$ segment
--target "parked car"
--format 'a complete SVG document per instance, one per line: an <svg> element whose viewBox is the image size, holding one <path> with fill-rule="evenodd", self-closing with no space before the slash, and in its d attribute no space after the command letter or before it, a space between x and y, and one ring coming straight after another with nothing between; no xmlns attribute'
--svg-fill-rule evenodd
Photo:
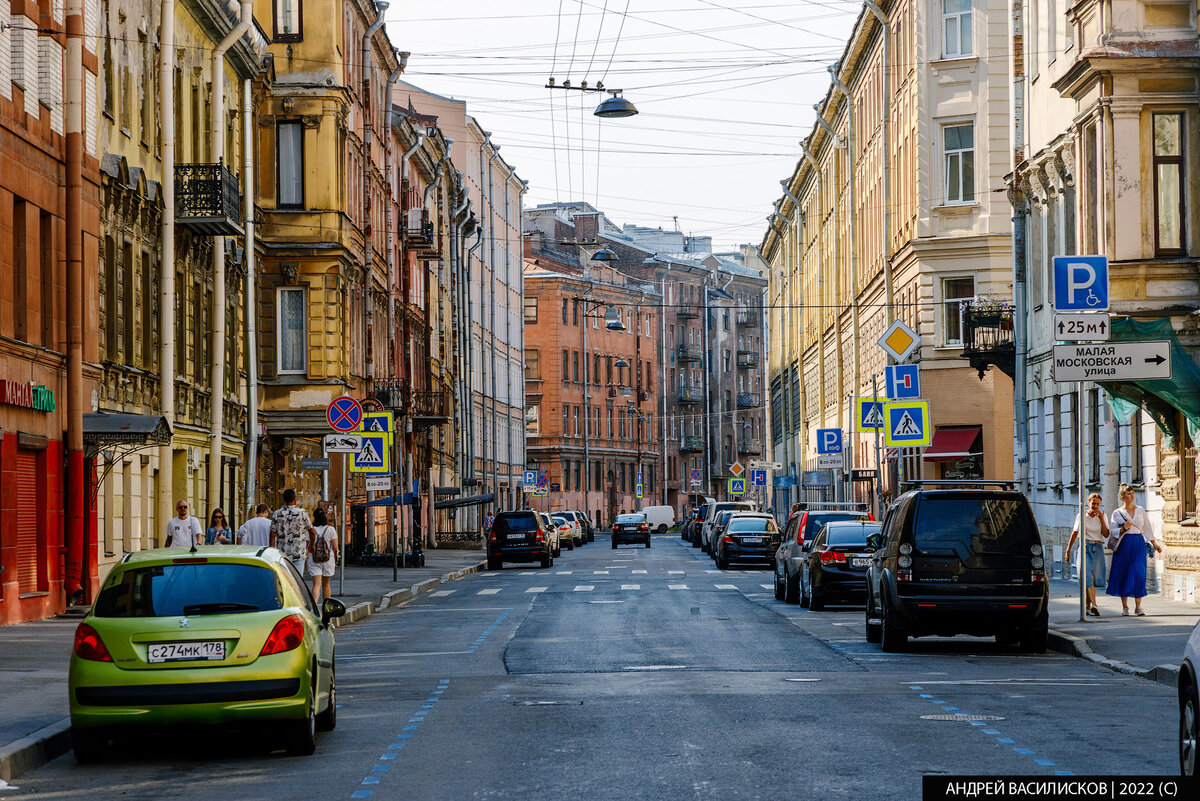
<svg viewBox="0 0 1200 801"><path fill-rule="evenodd" d="M660 533L664 533L671 527L675 525L675 510L672 506L661 505L657 506L647 506L640 510L645 517L648 525L651 530Z"/></svg>
<svg viewBox="0 0 1200 801"><path fill-rule="evenodd" d="M702 550L707 553L715 562L716 556L716 543L722 532L724 526L730 517L734 512L740 510L727 509L718 512L713 520L706 530L706 541L702 546Z"/></svg>
<svg viewBox="0 0 1200 801"><path fill-rule="evenodd" d="M725 523L721 526L715 549L717 567L722 570L728 569L732 562L761 562L769 564L774 558L774 552L779 546L781 533L773 517L765 513L735 511L730 513Z"/></svg>
<svg viewBox="0 0 1200 801"><path fill-rule="evenodd" d="M870 519L869 513L859 506L837 507L831 506L818 509L804 510L793 514L787 522L780 546L775 553L774 590L776 599L792 604L798 603L800 599L800 584L805 554L803 547L805 542L811 540L824 525L834 520L865 521Z"/></svg>
<svg viewBox="0 0 1200 801"><path fill-rule="evenodd" d="M699 531L700 547L705 553L711 553L710 547L712 538L711 527L720 512L728 510L735 510L755 511L755 503L747 501L723 501L705 505L705 515Z"/></svg>
<svg viewBox="0 0 1200 801"><path fill-rule="evenodd" d="M335 645L330 620L346 613L343 603L329 598L318 608L299 573L277 549L227 545L147 550L127 555L106 577L93 607L76 630L69 670L69 698L72 744L77 761L84 764L105 758L113 736L161 727L271 723L279 727L280 741L291 754L312 754L316 747L316 733L336 726Z"/></svg>
<svg viewBox="0 0 1200 801"><path fill-rule="evenodd" d="M643 544L647 548L651 548L651 533L644 515L640 513L628 513L617 516L612 527L611 541L613 550L624 542L631 542Z"/></svg>
<svg viewBox="0 0 1200 801"><path fill-rule="evenodd" d="M1178 678L1178 695L1180 715L1179 722L1179 755L1181 774L1185 776L1195 776L1197 767L1197 749L1200 742L1200 623L1193 630L1186 644Z"/></svg>
<svg viewBox="0 0 1200 801"><path fill-rule="evenodd" d="M906 649L908 637L966 635L995 636L1000 643L1017 643L1023 650L1040 653L1046 649L1048 634L1048 587L1043 548L1038 527L1025 494L1006 489L919 489L903 494L889 510L880 535L874 535L870 544L875 550L868 572L866 631L868 642L880 642L886 652Z"/></svg>
<svg viewBox="0 0 1200 801"><path fill-rule="evenodd" d="M592 522L583 511L571 510L566 513L573 515L579 523L584 543L593 542L595 534Z"/></svg>
<svg viewBox="0 0 1200 801"><path fill-rule="evenodd" d="M559 524L554 520L549 512L541 511L536 511L546 536L549 538L552 557L557 558L561 553L561 540L559 528Z"/></svg>
<svg viewBox="0 0 1200 801"><path fill-rule="evenodd" d="M551 514L552 521L557 524L560 546L564 546L569 550L573 550L577 545L583 545L583 536L578 522L573 514L562 512Z"/></svg>
<svg viewBox="0 0 1200 801"><path fill-rule="evenodd" d="M694 517L687 528L686 534L686 538L691 544L693 548L697 548L701 546L701 541L700 537L702 530L704 520L707 514L708 503L700 505L696 510Z"/></svg>
<svg viewBox="0 0 1200 801"><path fill-rule="evenodd" d="M553 541L555 532L546 530L550 526L540 512L534 510L503 511L496 515L488 535L487 546L487 569L492 570L501 569L504 561L523 562L540 562L542 567L547 568L553 564Z"/></svg>
<svg viewBox="0 0 1200 801"><path fill-rule="evenodd" d="M830 521L810 540L801 547L806 555L802 563L800 605L819 612L829 601L847 601L861 603L866 598L866 576L873 552L867 545L868 536L880 533L880 523L848 520Z"/></svg>

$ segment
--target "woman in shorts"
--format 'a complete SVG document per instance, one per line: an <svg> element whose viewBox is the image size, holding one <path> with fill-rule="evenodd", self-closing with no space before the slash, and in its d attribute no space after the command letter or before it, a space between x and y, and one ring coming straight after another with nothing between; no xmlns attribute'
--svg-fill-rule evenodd
<svg viewBox="0 0 1200 801"><path fill-rule="evenodd" d="M335 571L337 559L337 538L336 529L328 523L327 517L323 508L319 506L313 512L313 525L315 532L312 545L309 549L307 564L308 572L312 577L312 595L319 604L323 599L331 597L330 583Z"/></svg>

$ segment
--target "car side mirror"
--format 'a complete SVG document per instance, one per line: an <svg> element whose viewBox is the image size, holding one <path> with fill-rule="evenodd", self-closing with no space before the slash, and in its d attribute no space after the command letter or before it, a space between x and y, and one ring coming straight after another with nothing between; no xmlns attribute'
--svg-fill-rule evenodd
<svg viewBox="0 0 1200 801"><path fill-rule="evenodd" d="M322 615L321 619L323 625L328 625L329 621L334 618L339 618L347 612L345 604L339 600L332 598L326 598L322 604Z"/></svg>
<svg viewBox="0 0 1200 801"><path fill-rule="evenodd" d="M873 551L879 551L882 547L882 538L878 533L867 536L866 543L869 549Z"/></svg>

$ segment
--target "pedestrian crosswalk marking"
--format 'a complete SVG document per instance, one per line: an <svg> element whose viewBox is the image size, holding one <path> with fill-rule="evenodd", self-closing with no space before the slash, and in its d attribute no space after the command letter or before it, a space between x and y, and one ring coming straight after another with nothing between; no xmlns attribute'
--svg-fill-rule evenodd
<svg viewBox="0 0 1200 801"><path fill-rule="evenodd" d="M594 585L576 585L573 591L578 592L589 592L594 590Z"/></svg>
<svg viewBox="0 0 1200 801"><path fill-rule="evenodd" d="M561 570L556 572L556 575L572 575L574 571L568 570Z"/></svg>
<svg viewBox="0 0 1200 801"><path fill-rule="evenodd" d="M525 571L518 574L525 576L538 575L538 571Z"/></svg>
<svg viewBox="0 0 1200 801"><path fill-rule="evenodd" d="M772 589L774 588L772 584L760 584L759 586L764 589Z"/></svg>
<svg viewBox="0 0 1200 801"><path fill-rule="evenodd" d="M725 590L735 590L737 589L736 585L726 584L718 584L714 586L716 589Z"/></svg>
<svg viewBox="0 0 1200 801"><path fill-rule="evenodd" d="M457 590L442 590L431 593L431 597L444 597L452 594Z"/></svg>
<svg viewBox="0 0 1200 801"><path fill-rule="evenodd" d="M529 593L541 593L546 591L549 587L530 587L524 592Z"/></svg>
<svg viewBox="0 0 1200 801"><path fill-rule="evenodd" d="M479 595L493 595L499 593L501 590L501 588L493 588L491 589L486 589L482 590L477 593Z"/></svg>
<svg viewBox="0 0 1200 801"><path fill-rule="evenodd" d="M637 584L623 584L621 587L622 590L639 590L641 585Z"/></svg>
<svg viewBox="0 0 1200 801"><path fill-rule="evenodd" d="M631 572L634 574L647 574L648 570L632 570Z"/></svg>
<svg viewBox="0 0 1200 801"><path fill-rule="evenodd" d="M922 432L907 410L905 410L894 428L892 433L893 437L906 437L919 436Z"/></svg>
<svg viewBox="0 0 1200 801"><path fill-rule="evenodd" d="M667 575L681 575L685 574L685 571L677 570L670 570L666 572L669 574Z"/></svg>
<svg viewBox="0 0 1200 801"><path fill-rule="evenodd" d="M668 584L668 588L672 590L685 590L689 589L688 585L684 584Z"/></svg>
<svg viewBox="0 0 1200 801"><path fill-rule="evenodd" d="M595 570L592 572L596 575L609 575L609 571L607 570Z"/></svg>

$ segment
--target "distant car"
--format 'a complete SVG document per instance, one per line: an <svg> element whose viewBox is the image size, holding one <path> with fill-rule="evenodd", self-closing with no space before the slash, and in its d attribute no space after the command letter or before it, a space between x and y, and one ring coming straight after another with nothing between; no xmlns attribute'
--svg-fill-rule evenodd
<svg viewBox="0 0 1200 801"><path fill-rule="evenodd" d="M819 612L829 601L847 601L859 603L866 599L866 576L874 549L868 548L868 537L879 533L882 526L877 522L843 521L829 521L814 538L803 546L806 556L801 574L801 594L800 605Z"/></svg>
<svg viewBox="0 0 1200 801"><path fill-rule="evenodd" d="M539 561L542 567L547 568L553 564L554 531L546 531L549 525L540 512L533 510L503 511L496 515L489 533L486 548L488 570L501 570L504 561L525 562Z"/></svg>
<svg viewBox="0 0 1200 801"><path fill-rule="evenodd" d="M1044 551L1038 527L1025 494L1009 489L919 489L903 494L889 510L880 533L871 544L875 549L867 580L866 634L868 642L880 642L884 651L904 651L909 637L954 635L995 636L999 643L1016 643L1025 651L1041 653L1047 648L1049 595Z"/></svg>
<svg viewBox="0 0 1200 801"><path fill-rule="evenodd" d="M1195 776L1197 767L1197 750L1200 739L1200 624L1196 624L1186 644L1178 679L1178 695L1180 715L1179 730L1179 756L1181 773L1185 776Z"/></svg>
<svg viewBox="0 0 1200 801"><path fill-rule="evenodd" d="M670 527L675 525L675 511L673 507L664 505L657 506L646 506L639 511L646 517L647 523L650 529L659 533L665 533Z"/></svg>
<svg viewBox="0 0 1200 801"><path fill-rule="evenodd" d="M732 512L720 531L715 547L717 568L725 570L734 562L756 562L769 563L773 561L775 550L779 547L781 533L773 517L767 513Z"/></svg>
<svg viewBox="0 0 1200 801"><path fill-rule="evenodd" d="M546 536L549 538L552 557L557 558L561 553L561 545L560 524L554 521L550 513L543 511L536 512L541 523Z"/></svg>
<svg viewBox="0 0 1200 801"><path fill-rule="evenodd" d="M701 546L700 536L703 528L703 523L707 513L708 504L701 504L696 508L694 516L685 527L685 538L691 543L693 548L697 548Z"/></svg>
<svg viewBox="0 0 1200 801"><path fill-rule="evenodd" d="M583 535L578 522L573 514L565 512L551 514L552 520L558 524L558 534L560 541L560 547L565 547L572 551L578 545L583 545Z"/></svg>
<svg viewBox="0 0 1200 801"><path fill-rule="evenodd" d="M644 515L640 513L619 514L612 525L611 544L613 549L617 548L620 543L631 542L642 544L647 548L651 548L651 533Z"/></svg>
<svg viewBox="0 0 1200 801"><path fill-rule="evenodd" d="M593 525L591 521L584 512L577 510L571 510L566 513L573 515L579 523L584 543L593 542L595 534Z"/></svg>
<svg viewBox="0 0 1200 801"><path fill-rule="evenodd" d="M715 517L705 530L706 542L702 545L702 549L709 554L710 559L716 560L716 543L721 535L726 524L735 511L743 511L745 510L726 509L717 512Z"/></svg>
<svg viewBox="0 0 1200 801"><path fill-rule="evenodd" d="M69 671L69 700L73 749L79 763L99 761L108 753L112 736L167 726L226 725L271 723L279 727L280 741L291 754L313 754L317 732L336 726L333 619L346 613L343 603L327 598L319 609L294 566L277 549L230 545L145 550L128 555L108 573L92 609L77 628Z"/></svg>
<svg viewBox="0 0 1200 801"><path fill-rule="evenodd" d="M700 548L711 555L711 546L712 538L711 527L720 512L730 510L739 510L754 511L756 507L753 502L739 501L723 501L705 505L705 516L699 530Z"/></svg>
<svg viewBox="0 0 1200 801"><path fill-rule="evenodd" d="M775 553L774 590L776 599L792 604L799 603L801 574L806 553L803 549L804 542L811 540L824 525L834 520L859 521L869 521L871 516L866 511L857 508L829 509L804 510L793 514L785 526L781 544Z"/></svg>

